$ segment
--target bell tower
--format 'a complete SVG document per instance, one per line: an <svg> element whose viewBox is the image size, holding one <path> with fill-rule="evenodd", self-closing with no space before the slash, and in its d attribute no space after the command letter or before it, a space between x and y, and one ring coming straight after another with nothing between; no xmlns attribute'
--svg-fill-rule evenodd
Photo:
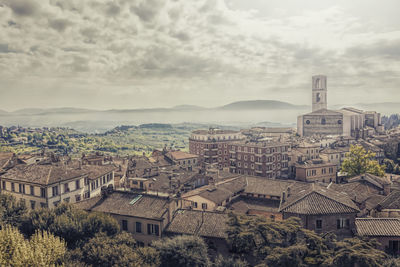
<svg viewBox="0 0 400 267"><path fill-rule="evenodd" d="M312 110L313 112L321 109L327 109L327 77L324 75L314 75L316 76L312 76Z"/></svg>

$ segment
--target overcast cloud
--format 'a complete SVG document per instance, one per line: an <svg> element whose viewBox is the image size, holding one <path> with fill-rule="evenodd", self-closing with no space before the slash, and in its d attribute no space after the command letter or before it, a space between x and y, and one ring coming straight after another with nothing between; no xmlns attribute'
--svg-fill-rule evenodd
<svg viewBox="0 0 400 267"><path fill-rule="evenodd" d="M310 83L312 74L328 74L329 104L347 103L397 101L400 96L400 17L396 13L400 8L399 0L376 1L372 0L312 0L306 1L290 0L134 0L86 1L80 0L0 0L0 109L11 110L28 107L80 107L101 109L120 108L163 107L185 104L216 106L239 100L262 99L272 99L301 104L310 104Z"/></svg>

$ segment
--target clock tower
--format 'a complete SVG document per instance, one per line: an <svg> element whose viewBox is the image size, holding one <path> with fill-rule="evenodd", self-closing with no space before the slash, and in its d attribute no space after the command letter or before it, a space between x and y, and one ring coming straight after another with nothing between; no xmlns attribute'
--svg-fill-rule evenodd
<svg viewBox="0 0 400 267"><path fill-rule="evenodd" d="M316 76L312 76L312 110L313 112L321 109L327 109L327 77L324 75L314 75Z"/></svg>

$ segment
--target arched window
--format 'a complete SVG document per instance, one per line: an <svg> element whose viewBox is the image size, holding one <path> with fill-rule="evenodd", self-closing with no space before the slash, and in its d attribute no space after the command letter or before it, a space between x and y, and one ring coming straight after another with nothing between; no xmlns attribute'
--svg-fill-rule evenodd
<svg viewBox="0 0 400 267"><path fill-rule="evenodd" d="M320 78L317 78L315 81L315 88L320 88Z"/></svg>
<svg viewBox="0 0 400 267"><path fill-rule="evenodd" d="M324 125L326 124L326 119L324 118L321 119L321 124Z"/></svg>

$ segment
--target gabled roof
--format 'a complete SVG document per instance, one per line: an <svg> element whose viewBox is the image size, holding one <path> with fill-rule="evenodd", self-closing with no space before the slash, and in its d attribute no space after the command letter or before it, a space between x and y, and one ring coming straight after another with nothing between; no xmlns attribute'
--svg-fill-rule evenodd
<svg viewBox="0 0 400 267"><path fill-rule="evenodd" d="M381 201L378 205L381 209L400 209L400 191L396 191L398 190L392 192Z"/></svg>
<svg viewBox="0 0 400 267"><path fill-rule="evenodd" d="M289 196L286 201L281 204L279 211L284 212L298 214L314 215L333 214L353 213L357 213L360 211L355 204L349 197L346 193L340 193L331 189L321 187L315 184L311 184L311 188L303 190L294 194Z"/></svg>
<svg viewBox="0 0 400 267"><path fill-rule="evenodd" d="M169 198L150 195L133 193L130 192L114 191L106 197L96 197L78 202L75 205L79 208L90 211L102 212L112 214L127 216L138 217L152 219L161 220L168 207Z"/></svg>
<svg viewBox="0 0 400 267"><path fill-rule="evenodd" d="M198 235L204 237L209 237L226 238L227 236L226 232L227 228L228 214L224 213L211 212L188 210L178 210L175 214L170 224L166 227L166 232L178 234Z"/></svg>
<svg viewBox="0 0 400 267"><path fill-rule="evenodd" d="M167 157L173 160L179 160L188 159L197 158L200 156L193 154L192 154L182 151L171 151L166 154Z"/></svg>
<svg viewBox="0 0 400 267"><path fill-rule="evenodd" d="M367 173L360 175L349 179L348 181L349 183L358 182L366 182L371 184L379 188L383 189L384 184L385 185L389 185L391 184L390 180L386 177L381 177L377 176Z"/></svg>
<svg viewBox="0 0 400 267"><path fill-rule="evenodd" d="M284 180L273 179L253 177L246 177L246 187L243 193L247 193L264 195L280 197L283 191L285 191L287 187L299 183L294 181Z"/></svg>
<svg viewBox="0 0 400 267"><path fill-rule="evenodd" d="M342 115L342 113L340 112L335 111L326 109L319 109L321 110L317 110L310 113L305 114L302 116L313 115Z"/></svg>
<svg viewBox="0 0 400 267"><path fill-rule="evenodd" d="M357 234L361 236L378 237L400 237L400 218L356 218L355 224L356 226L356 230Z"/></svg>

